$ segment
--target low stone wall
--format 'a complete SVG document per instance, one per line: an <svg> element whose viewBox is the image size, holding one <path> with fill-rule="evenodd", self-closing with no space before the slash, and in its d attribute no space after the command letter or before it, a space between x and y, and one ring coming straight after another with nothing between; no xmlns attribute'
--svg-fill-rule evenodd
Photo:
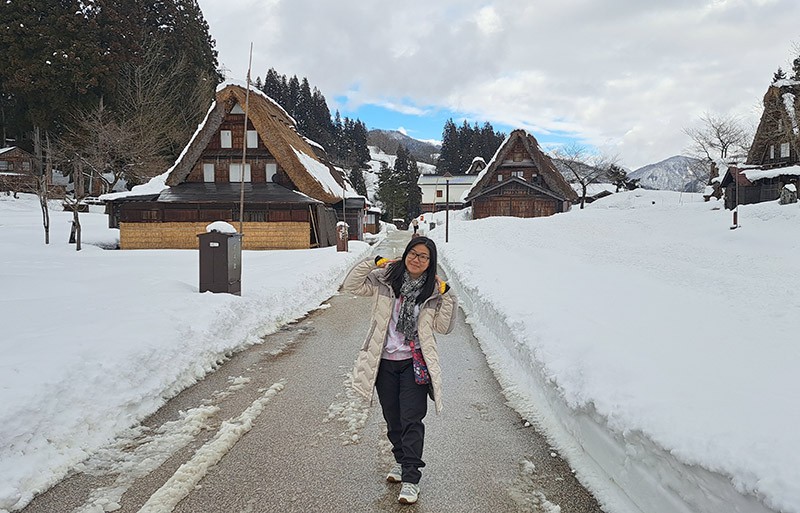
<svg viewBox="0 0 800 513"><path fill-rule="evenodd" d="M192 223L169 222L165 223L120 223L120 249L198 249L197 235L206 231L207 222ZM243 249L248 250L283 249L308 249L310 245L310 225L306 222L245 222L243 228ZM238 228L238 223L232 223L234 227Z"/></svg>

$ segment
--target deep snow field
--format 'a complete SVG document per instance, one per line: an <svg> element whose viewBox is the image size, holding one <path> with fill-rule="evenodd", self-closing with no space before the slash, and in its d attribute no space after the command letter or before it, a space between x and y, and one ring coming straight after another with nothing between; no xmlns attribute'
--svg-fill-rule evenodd
<svg viewBox="0 0 800 513"><path fill-rule="evenodd" d="M771 203L741 207L739 229L730 230L731 213L693 194L638 190L611 195L580 210L539 219L493 218L467 222L468 211L450 212L449 241L445 244L445 213L424 214L439 225L428 233L439 245L440 259L511 406L544 431L609 513L800 512L800 438L795 434L800 418L797 328L800 206ZM243 252L243 297L198 292L196 251L110 251L118 236L99 212L82 215L84 249L78 253L67 242L70 215L53 206L51 244L45 247L37 199L23 194L18 200L0 195L0 352L0 512L19 509L117 434L155 411L164 401L215 368L228 354L259 342L261 337L315 308L336 292L348 268L371 251L367 244L350 242L350 253L336 253L335 248L297 251Z"/></svg>

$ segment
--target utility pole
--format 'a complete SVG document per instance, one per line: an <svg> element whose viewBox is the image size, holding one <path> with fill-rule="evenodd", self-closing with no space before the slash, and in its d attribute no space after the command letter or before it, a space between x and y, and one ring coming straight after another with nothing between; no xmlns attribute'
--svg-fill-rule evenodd
<svg viewBox="0 0 800 513"><path fill-rule="evenodd" d="M239 233L243 235L244 198L244 180L246 165L246 155L248 126L249 104L249 94L251 74L252 54L253 43L251 41L246 83L245 108L244 124L243 129L243 148L242 161L240 173L240 199L239 222Z"/></svg>
<svg viewBox="0 0 800 513"><path fill-rule="evenodd" d="M445 243L449 242L449 181L453 176L448 170L444 176L446 183L446 211L445 234Z"/></svg>

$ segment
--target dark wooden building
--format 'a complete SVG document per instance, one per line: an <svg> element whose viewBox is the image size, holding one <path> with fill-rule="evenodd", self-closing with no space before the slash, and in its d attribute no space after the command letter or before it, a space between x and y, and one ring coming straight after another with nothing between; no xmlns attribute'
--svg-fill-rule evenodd
<svg viewBox="0 0 800 513"><path fill-rule="evenodd" d="M155 193L108 195L109 225L120 229L120 245L122 249L156 248L192 249L197 247L197 234L205 232L205 226L214 221L228 221L238 229L242 178L244 183L243 249L294 249L334 245L336 216L333 206L342 201L344 176L328 162L323 148L301 136L297 131L294 120L274 101L259 91L250 90L247 130L245 124L246 89L237 85L227 85L219 89L204 121L165 178L165 188ZM241 163L246 144L246 162Z"/></svg>
<svg viewBox="0 0 800 513"><path fill-rule="evenodd" d="M797 119L800 108L800 81L782 80L770 86L763 99L764 109L744 166L730 166L721 178L720 186L724 192L725 208L732 209L738 204L748 204L776 200L780 197L782 188L788 184L797 184L800 173L800 124Z"/></svg>
<svg viewBox="0 0 800 513"><path fill-rule="evenodd" d="M37 189L37 181L33 171L34 169L33 163L34 159L32 154L16 146L0 148L0 191L25 192L35 192Z"/></svg>
<svg viewBox="0 0 800 513"><path fill-rule="evenodd" d="M547 155L541 150L535 138L522 129L517 129L512 131L497 151L492 159L480 173L472 187L466 194L465 204L472 206L474 219L496 216L533 217L549 216L556 213L568 211L577 196Z"/></svg>

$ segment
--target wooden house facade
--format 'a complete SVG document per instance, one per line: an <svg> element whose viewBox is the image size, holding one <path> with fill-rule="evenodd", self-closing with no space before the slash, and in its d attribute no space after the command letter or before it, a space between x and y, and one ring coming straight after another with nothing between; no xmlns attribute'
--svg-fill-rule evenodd
<svg viewBox="0 0 800 513"><path fill-rule="evenodd" d="M259 91L250 90L247 126L245 131L246 88L236 85L227 85L219 89L205 119L166 177L164 190L146 194L110 195L107 205L110 226L120 228L120 248L125 249L197 249L197 234L205 232L205 226L214 221L226 221L239 228L240 191L244 188L243 249L295 249L335 245L336 214L332 206L342 201L344 181L342 174L327 162L323 149L300 135L292 118L275 102Z"/></svg>
<svg viewBox="0 0 800 513"><path fill-rule="evenodd" d="M34 159L33 155L19 147L13 146L10 147L0 148L0 191L25 192L34 192L37 188L37 182L33 172L34 168Z"/></svg>
<svg viewBox="0 0 800 513"><path fill-rule="evenodd" d="M472 206L474 220L492 216L535 217L548 216L569 210L577 195L554 165L550 159L540 148L535 138L522 129L517 129L512 131L498 149L486 168L481 171L471 189L467 191L464 200L466 204Z"/></svg>
<svg viewBox="0 0 800 513"><path fill-rule="evenodd" d="M781 192L785 185L792 184L797 185L800 174L800 123L798 117L800 110L800 81L782 80L770 86L763 99L764 109L744 166L729 166L719 185L724 192L725 208L732 209L738 204L748 204L776 200L781 196Z"/></svg>

